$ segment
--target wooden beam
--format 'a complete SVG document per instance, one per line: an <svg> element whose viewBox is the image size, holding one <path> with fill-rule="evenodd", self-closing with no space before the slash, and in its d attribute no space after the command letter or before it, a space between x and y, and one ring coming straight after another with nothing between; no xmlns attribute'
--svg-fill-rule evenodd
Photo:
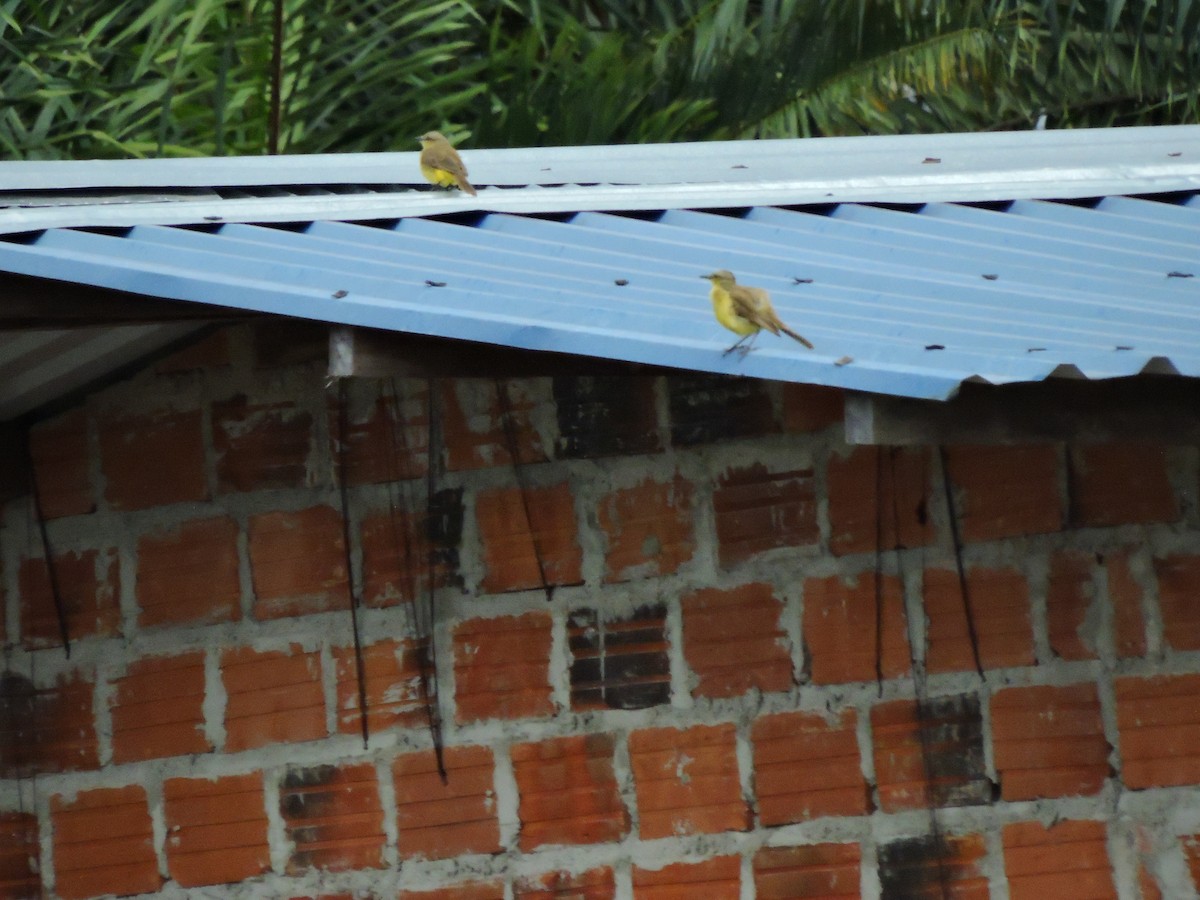
<svg viewBox="0 0 1200 900"><path fill-rule="evenodd" d="M261 314L198 303L138 295L133 293L5 272L0 278L0 329L7 330L121 324L145 324L192 320L208 321L239 320Z"/></svg>
<svg viewBox="0 0 1200 900"><path fill-rule="evenodd" d="M661 367L547 351L533 351L466 341L344 326L332 326L329 332L329 373L331 377L502 377L532 377L562 375L652 375L667 371Z"/></svg>
<svg viewBox="0 0 1200 900"><path fill-rule="evenodd" d="M953 400L942 402L864 394L847 394L845 426L847 443L874 445L1006 444L1052 441L1088 441L1121 440L1187 444L1200 443L1200 380L1168 375L1144 375L1135 377L1094 381L1056 378L1041 382L996 386L967 382Z"/></svg>

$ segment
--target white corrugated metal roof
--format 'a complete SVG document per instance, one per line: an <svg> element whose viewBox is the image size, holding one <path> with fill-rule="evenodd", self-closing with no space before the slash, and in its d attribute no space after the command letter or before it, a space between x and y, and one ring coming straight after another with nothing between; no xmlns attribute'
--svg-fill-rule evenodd
<svg viewBox="0 0 1200 900"><path fill-rule="evenodd" d="M1200 126L716 142L683 144L483 150L462 149L474 183L482 188L478 198L428 190L418 173L416 153L337 154L305 156L95 161L0 162L0 220L0 233L44 228L228 222L355 220L430 215L477 210L518 213L719 208L853 202L883 203L976 202L1020 199L1056 199L1200 190ZM111 195L94 204L62 206L65 191L135 189L148 192L144 197ZM165 200L159 188L228 189L191 199Z"/></svg>

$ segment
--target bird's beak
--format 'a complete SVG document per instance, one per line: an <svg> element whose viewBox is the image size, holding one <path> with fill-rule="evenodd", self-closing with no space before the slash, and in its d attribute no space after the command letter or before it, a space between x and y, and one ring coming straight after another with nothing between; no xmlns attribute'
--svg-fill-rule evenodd
<svg viewBox="0 0 1200 900"><path fill-rule="evenodd" d="M714 276L713 274L706 274L708 275L704 275L698 276L703 280L711 280L715 277Z"/></svg>

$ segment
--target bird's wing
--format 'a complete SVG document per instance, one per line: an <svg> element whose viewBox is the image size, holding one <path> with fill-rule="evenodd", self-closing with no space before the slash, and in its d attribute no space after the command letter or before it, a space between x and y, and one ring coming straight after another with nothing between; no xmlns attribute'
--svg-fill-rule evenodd
<svg viewBox="0 0 1200 900"><path fill-rule="evenodd" d="M434 147L429 149L423 160L424 164L447 172L457 177L466 178L467 172L465 167L457 153L451 148L438 148Z"/></svg>
<svg viewBox="0 0 1200 900"><path fill-rule="evenodd" d="M736 313L758 327L768 330L775 335L779 333L779 322L773 311L768 293L765 289L735 285L730 291Z"/></svg>

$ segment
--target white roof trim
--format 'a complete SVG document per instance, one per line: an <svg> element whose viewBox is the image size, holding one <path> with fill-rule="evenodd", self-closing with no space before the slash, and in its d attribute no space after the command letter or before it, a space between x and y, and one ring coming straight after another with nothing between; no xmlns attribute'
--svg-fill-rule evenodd
<svg viewBox="0 0 1200 900"><path fill-rule="evenodd" d="M1021 199L1058 199L1200 190L1200 126L1161 126L1135 128L833 138L462 151L474 183L483 187L478 198L426 189L417 177L416 153L367 153L269 157L29 162L0 162L0 192L58 191L58 197L0 198L25 205L0 209L0 233L66 227L219 222L266 222L395 218L478 210L518 213L699 208L853 202L973 202ZM390 190L253 197L175 199L162 195L96 198L95 202L64 207L61 191L217 187L312 186L333 185L388 185ZM402 190L410 182L422 189Z"/></svg>

